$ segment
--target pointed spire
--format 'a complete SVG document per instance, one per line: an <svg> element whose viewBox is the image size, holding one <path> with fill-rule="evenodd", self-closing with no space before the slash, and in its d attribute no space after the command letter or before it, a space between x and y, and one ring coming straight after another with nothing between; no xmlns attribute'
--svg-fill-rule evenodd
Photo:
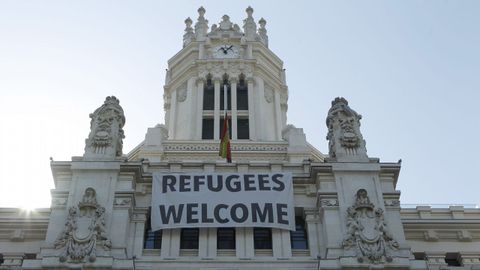
<svg viewBox="0 0 480 270"><path fill-rule="evenodd" d="M257 27L255 22L252 16L254 10L250 6L246 9L247 17L244 21L244 27L243 25L245 35L248 42L249 41L253 41L255 40L255 36L257 31Z"/></svg>
<svg viewBox="0 0 480 270"><path fill-rule="evenodd" d="M195 36L193 29L191 26L192 25L192 21L189 16L185 21L184 20L186 26L185 30L185 34L183 36L183 47L184 47L194 40Z"/></svg>
<svg viewBox="0 0 480 270"><path fill-rule="evenodd" d="M195 29L196 39L199 41L203 41L206 37L208 30L208 20L206 20L204 16L206 11L205 10L202 5L198 10L199 18L198 16L197 22L195 25Z"/></svg>
<svg viewBox="0 0 480 270"><path fill-rule="evenodd" d="M267 47L268 47L268 37L266 27L265 29L266 24L266 20L262 17L259 21L260 28L258 29L258 33L260 37L263 44Z"/></svg>

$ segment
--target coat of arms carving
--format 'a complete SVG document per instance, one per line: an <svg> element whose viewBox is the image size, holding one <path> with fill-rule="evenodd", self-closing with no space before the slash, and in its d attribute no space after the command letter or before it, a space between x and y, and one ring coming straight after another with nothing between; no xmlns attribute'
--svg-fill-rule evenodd
<svg viewBox="0 0 480 270"><path fill-rule="evenodd" d="M81 202L76 206L70 207L64 230L60 234L54 244L56 249L63 249L60 255L60 261L65 262L68 260L69 262L78 263L84 262L87 257L90 262L96 261L97 246L101 247L105 250L110 250L111 244L106 233L104 216L105 208L99 205L96 200L96 191L90 187L86 189Z"/></svg>
<svg viewBox="0 0 480 270"><path fill-rule="evenodd" d="M384 210L380 208L376 208L371 202L365 189L359 189L356 194L356 199L354 204L347 209L347 233L343 242L343 246L348 249L355 248L358 262L362 262L366 259L375 264L392 261L392 250L396 250L399 246L387 228L387 224L384 220Z"/></svg>

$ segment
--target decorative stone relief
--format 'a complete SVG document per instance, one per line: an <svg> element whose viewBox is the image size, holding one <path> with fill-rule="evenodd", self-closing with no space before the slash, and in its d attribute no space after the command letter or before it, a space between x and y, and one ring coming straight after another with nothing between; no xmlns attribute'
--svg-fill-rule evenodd
<svg viewBox="0 0 480 270"><path fill-rule="evenodd" d="M56 249L64 249L60 255L60 261L64 262L68 261L74 263L83 263L87 257L90 262L95 261L97 256L97 246L101 247L105 250L110 250L111 244L106 232L104 216L105 208L99 205L96 200L96 191L90 187L86 189L82 199L77 206L70 207L64 230L60 234L54 244Z"/></svg>
<svg viewBox="0 0 480 270"><path fill-rule="evenodd" d="M123 142L124 134L123 127L125 123L125 118L122 107L119 104L119 100L113 96L108 96L103 105L90 115L91 121L91 130L89 136L86 140L86 142L84 158L88 159L93 158L100 158L100 159L120 157L122 154Z"/></svg>
<svg viewBox="0 0 480 270"><path fill-rule="evenodd" d="M320 201L321 208L322 207L328 207L339 206L339 203L337 199L324 199Z"/></svg>
<svg viewBox="0 0 480 270"><path fill-rule="evenodd" d="M186 100L187 96L187 87L186 83L177 89L177 98L178 102L184 102Z"/></svg>
<svg viewBox="0 0 480 270"><path fill-rule="evenodd" d="M274 98L274 94L273 89L269 86L265 84L264 93L265 100L269 103L271 103L272 102Z"/></svg>
<svg viewBox="0 0 480 270"><path fill-rule="evenodd" d="M245 36L248 41L254 41L257 35L256 33L257 31L257 27L252 16L254 10L250 6L246 9L247 17L248 18L244 19L244 25L243 25Z"/></svg>
<svg viewBox="0 0 480 270"><path fill-rule="evenodd" d="M242 73L247 79L253 77L253 68L251 65L247 65L243 63L229 63L228 65L224 65L224 63L219 62L215 63L211 63L203 64L198 66L198 78L206 78L210 73L213 78L222 78L224 74L227 74L229 78L238 78Z"/></svg>
<svg viewBox="0 0 480 270"><path fill-rule="evenodd" d="M372 263L377 264L392 261L392 251L398 249L398 242L394 240L391 234L388 230L387 225L384 220L384 210L380 208L376 208L371 202L365 189L359 189L356 194L355 203L347 209L347 233L342 244L347 249L355 248L357 259L360 262L367 260Z"/></svg>
<svg viewBox="0 0 480 270"><path fill-rule="evenodd" d="M329 154L331 158L334 158L340 161L369 161L366 152L365 142L360 131L360 119L363 118L348 106L348 101L338 96L332 103L332 107L330 109L326 120L326 124L328 128L327 140L329 140Z"/></svg>
<svg viewBox="0 0 480 270"><path fill-rule="evenodd" d="M400 206L400 202L399 200L391 199L386 199L388 200L384 200L385 207L386 206Z"/></svg>

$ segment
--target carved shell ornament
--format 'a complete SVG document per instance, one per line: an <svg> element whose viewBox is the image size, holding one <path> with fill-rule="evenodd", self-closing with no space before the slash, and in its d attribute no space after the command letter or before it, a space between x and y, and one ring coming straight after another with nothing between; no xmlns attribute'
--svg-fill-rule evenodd
<svg viewBox="0 0 480 270"><path fill-rule="evenodd" d="M360 262L367 260L372 263L377 264L392 261L392 251L398 249L398 242L394 240L392 235L388 230L386 222L384 220L384 210L380 208L376 208L371 202L365 189L359 189L355 196L355 203L347 209L347 232L342 244L347 250L355 248L357 259Z"/></svg>
<svg viewBox="0 0 480 270"><path fill-rule="evenodd" d="M65 262L80 263L85 262L86 257L91 262L95 261L97 256L97 246L101 247L105 250L110 250L111 244L106 232L104 216L106 209L98 204L96 198L96 191L90 187L85 190L82 200L76 206L70 207L64 229L59 235L54 243L55 249L62 249L59 258L61 262Z"/></svg>

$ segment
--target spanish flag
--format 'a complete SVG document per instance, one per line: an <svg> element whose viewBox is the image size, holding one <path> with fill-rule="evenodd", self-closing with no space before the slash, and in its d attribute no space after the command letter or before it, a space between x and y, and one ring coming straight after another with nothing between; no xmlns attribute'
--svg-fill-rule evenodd
<svg viewBox="0 0 480 270"><path fill-rule="evenodd" d="M230 139L228 121L228 115L226 111L225 113L224 122L221 134L221 138L219 154L222 158L226 158L228 163L231 163L231 156Z"/></svg>

